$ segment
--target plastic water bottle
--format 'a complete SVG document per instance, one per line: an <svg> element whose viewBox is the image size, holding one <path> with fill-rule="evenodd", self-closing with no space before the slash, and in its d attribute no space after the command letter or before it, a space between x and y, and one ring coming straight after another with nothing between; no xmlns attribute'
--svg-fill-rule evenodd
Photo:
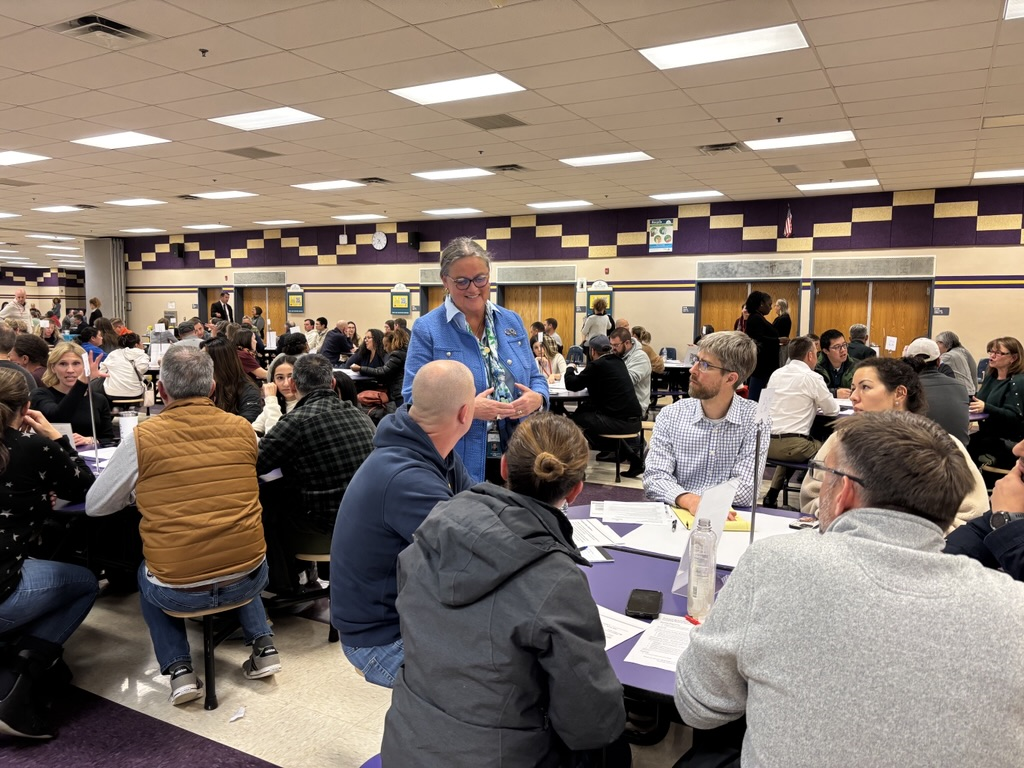
<svg viewBox="0 0 1024 768"><path fill-rule="evenodd" d="M138 425L139 421L139 416L138 411L130 410L122 412L119 416L119 421L120 437L123 442L127 435L132 434L134 430Z"/></svg>
<svg viewBox="0 0 1024 768"><path fill-rule="evenodd" d="M706 518L699 518L696 529L690 536L690 560L687 599L688 614L699 621L703 621L712 607L715 595L717 555L717 536L712 529L710 521Z"/></svg>

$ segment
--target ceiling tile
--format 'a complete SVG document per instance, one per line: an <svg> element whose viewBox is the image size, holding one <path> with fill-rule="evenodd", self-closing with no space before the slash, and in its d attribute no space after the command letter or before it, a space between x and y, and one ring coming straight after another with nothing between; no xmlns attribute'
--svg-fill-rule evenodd
<svg viewBox="0 0 1024 768"><path fill-rule="evenodd" d="M228 27L216 27L209 29L124 50L126 55L152 62L177 71L192 71L240 60L252 58L276 52L275 48ZM208 51L205 56L200 49Z"/></svg>
<svg viewBox="0 0 1024 768"><path fill-rule="evenodd" d="M996 21L1001 15L1001 8L996 3L978 2L965 3L961 0L932 0L928 2L891 5L883 8L861 9L853 4L849 7L860 11L822 18L805 20L804 25L809 42L819 46L878 38L880 29L887 36L916 33L932 29L954 29L971 24Z"/></svg>
<svg viewBox="0 0 1024 768"><path fill-rule="evenodd" d="M445 54L352 70L346 74L382 89L392 89L481 75L490 73L488 69L461 52L451 52Z"/></svg>
<svg viewBox="0 0 1024 768"><path fill-rule="evenodd" d="M203 79L235 89L249 89L330 74L330 70L293 54L285 52L280 52L202 69L198 74Z"/></svg>
<svg viewBox="0 0 1024 768"><path fill-rule="evenodd" d="M982 48L991 50L998 25L994 22L958 27L874 38L868 46L861 41L819 46L815 49L824 65L828 68L916 57Z"/></svg>
<svg viewBox="0 0 1024 768"><path fill-rule="evenodd" d="M721 0L717 2L698 6L609 24L610 29L627 43L637 48L655 46L687 41L792 23L797 20L786 3L757 0Z"/></svg>
<svg viewBox="0 0 1024 768"><path fill-rule="evenodd" d="M323 2L270 14L257 18L234 22L232 26L240 32L286 50L357 37L403 26L403 22L365 0L345 0L345 2Z"/></svg>
<svg viewBox="0 0 1024 768"><path fill-rule="evenodd" d="M100 55L105 51L101 48L43 29L30 29L4 38L0 51L0 66L24 72L34 72L47 68Z"/></svg>
<svg viewBox="0 0 1024 768"><path fill-rule="evenodd" d="M505 44L510 41L537 37L538 26L542 25L545 35L598 25L597 20L585 11L573 0L544 0L540 2L509 5L502 7L492 7L473 14L421 24L420 28L428 34L454 47L461 49L466 47L467 41L472 41L475 47Z"/></svg>
<svg viewBox="0 0 1024 768"><path fill-rule="evenodd" d="M388 31L296 49L295 54L337 71L346 71L411 59L416 59L452 52L451 47L412 27L403 27Z"/></svg>
<svg viewBox="0 0 1024 768"><path fill-rule="evenodd" d="M518 68L546 66L555 63L602 56L627 51L629 47L603 27L592 26L587 28L506 43L464 49L468 55L497 71L514 70Z"/></svg>

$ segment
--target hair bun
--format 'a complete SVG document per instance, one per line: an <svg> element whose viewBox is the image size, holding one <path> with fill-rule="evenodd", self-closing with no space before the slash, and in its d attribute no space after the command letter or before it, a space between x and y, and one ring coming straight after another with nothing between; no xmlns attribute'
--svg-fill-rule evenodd
<svg viewBox="0 0 1024 768"><path fill-rule="evenodd" d="M546 482L550 482L561 478L565 472L565 463L552 453L545 451L537 455L534 462L534 472L539 479Z"/></svg>

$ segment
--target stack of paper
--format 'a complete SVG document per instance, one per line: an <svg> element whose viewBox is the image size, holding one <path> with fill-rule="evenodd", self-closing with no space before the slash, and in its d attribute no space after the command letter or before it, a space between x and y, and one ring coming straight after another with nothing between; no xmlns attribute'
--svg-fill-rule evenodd
<svg viewBox="0 0 1024 768"><path fill-rule="evenodd" d="M681 616L663 615L652 622L625 658L625 661L670 671L674 671L679 658L690 642L690 633L695 626Z"/></svg>
<svg viewBox="0 0 1024 768"><path fill-rule="evenodd" d="M666 505L661 502L631 502L593 501L591 505L591 517L600 519L607 523L624 523L670 525L673 518Z"/></svg>
<svg viewBox="0 0 1024 768"><path fill-rule="evenodd" d="M648 623L616 612L602 606L598 605L598 610L605 636L605 651L647 630Z"/></svg>
<svg viewBox="0 0 1024 768"><path fill-rule="evenodd" d="M592 519L578 519L570 521L573 529L573 542L581 549L588 546L607 546L621 543L621 537L600 520Z"/></svg>

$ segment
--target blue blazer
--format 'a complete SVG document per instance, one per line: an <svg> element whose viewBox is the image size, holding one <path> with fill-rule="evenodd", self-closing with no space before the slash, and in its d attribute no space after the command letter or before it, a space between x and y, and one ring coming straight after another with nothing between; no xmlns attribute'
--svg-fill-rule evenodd
<svg viewBox="0 0 1024 768"><path fill-rule="evenodd" d="M477 394L488 388L488 379L478 342L465 328L465 317L447 298L445 303L417 320L413 327L406 362L402 397L406 403L412 403L412 385L416 372L425 364L433 360L450 359L463 363L473 373ZM549 396L547 379L537 368L528 334L519 315L512 311L490 304L493 311L495 333L500 357L517 382L524 384L543 396L547 408ZM487 421L474 420L469 431L455 447L465 466L475 482L483 482L485 471ZM514 393L517 398L520 392L517 388Z"/></svg>

